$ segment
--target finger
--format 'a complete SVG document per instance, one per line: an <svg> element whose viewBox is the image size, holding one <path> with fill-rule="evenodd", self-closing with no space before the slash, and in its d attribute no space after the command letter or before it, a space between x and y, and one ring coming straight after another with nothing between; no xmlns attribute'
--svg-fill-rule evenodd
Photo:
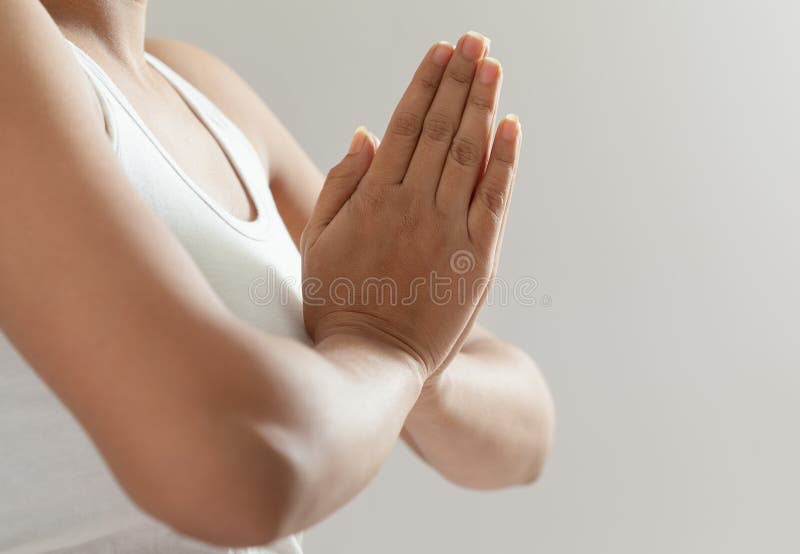
<svg viewBox="0 0 800 554"><path fill-rule="evenodd" d="M469 32L460 39L455 53L449 63L435 97L424 119L420 138L408 168L404 182L415 189L429 191L434 195L452 141L458 128L473 79L477 63L484 55L487 43L479 33Z"/></svg>
<svg viewBox="0 0 800 554"><path fill-rule="evenodd" d="M460 351L464 343L469 336L476 322L481 309L485 303L490 293L496 277L499 260L507 219L508 208L506 207L505 214L502 219L498 236L494 246L494 253L491 257L491 268L489 277L484 287L480 297L475 302L475 309L473 313L461 333L450 355L441 367L445 368ZM510 198L513 191L513 185L509 193L509 202L505 203L510 206Z"/></svg>
<svg viewBox="0 0 800 554"><path fill-rule="evenodd" d="M484 287L480 297L475 301L475 309L455 344L453 349L447 359L441 365L439 370L444 369L460 351L463 345L474 327L481 309L485 303L491 291L496 276L501 248L507 220L507 207L506 214L502 219L498 236L494 249L494 253L491 258L492 263L489 277ZM513 193L513 185L511 190Z"/></svg>
<svg viewBox="0 0 800 554"><path fill-rule="evenodd" d="M417 143L423 120L436 93L447 65L452 56L453 46L446 42L439 42L431 47L415 73L412 80L397 106L390 120L380 148L376 154L374 163L370 173L376 182L396 184L401 182Z"/></svg>
<svg viewBox="0 0 800 554"><path fill-rule="evenodd" d="M355 131L347 154L340 163L333 167L328 173L324 184L308 222L302 234L301 241L301 246L314 242L319 234L331 221L351 196L370 166L373 159L377 145L377 139L362 126Z"/></svg>
<svg viewBox="0 0 800 554"><path fill-rule="evenodd" d="M458 353L466 340L469 336L474 326L481 308L484 304L489 295L495 279L499 262L500 253L507 221L508 208L513 190L513 183L512 183L506 205L505 211L500 224L500 228L494 246L494 252L491 256L491 268L489 277L480 297L475 304L476 308L458 339L454 348L447 360L441 367L445 368L449 363Z"/></svg>
<svg viewBox="0 0 800 554"><path fill-rule="evenodd" d="M502 79L500 63L492 58L484 58L479 65L458 130L450 148L436 195L437 205L461 214L466 213L476 183L486 168L487 152L495 116L500 85Z"/></svg>
<svg viewBox="0 0 800 554"><path fill-rule="evenodd" d="M516 116L510 114L499 124L486 172L474 191L468 214L468 230L474 244L486 254L493 257L506 213L517 166L521 136L519 122Z"/></svg>

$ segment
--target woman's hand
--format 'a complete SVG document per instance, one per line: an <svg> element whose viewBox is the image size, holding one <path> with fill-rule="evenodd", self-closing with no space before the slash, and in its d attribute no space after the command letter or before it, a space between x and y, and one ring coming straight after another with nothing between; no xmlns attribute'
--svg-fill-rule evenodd
<svg viewBox="0 0 800 554"><path fill-rule="evenodd" d="M301 240L306 326L315 343L341 333L366 336L400 348L413 357L424 379L428 377L446 361L472 321L494 272L494 262L516 168L520 136L518 121L512 115L500 123L488 156L500 81L500 65L486 56L486 40L471 32L460 39L457 49L443 42L430 49L396 109L380 146L362 130L357 131L347 157L331 170Z"/></svg>

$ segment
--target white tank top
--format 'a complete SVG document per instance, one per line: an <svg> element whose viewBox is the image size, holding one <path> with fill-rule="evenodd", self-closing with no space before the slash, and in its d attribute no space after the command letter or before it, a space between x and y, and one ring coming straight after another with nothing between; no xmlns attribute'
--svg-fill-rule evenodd
<svg viewBox="0 0 800 554"><path fill-rule="evenodd" d="M300 286L300 257L276 209L261 159L241 131L200 92L149 53L146 60L172 84L226 151L255 205L258 216L250 222L232 216L192 181L167 153L108 75L84 52L69 42L95 89L103 109L110 141L133 186L179 239L224 302L241 318L270 333L308 341L303 325ZM4 335L0 334L0 552L7 554L73 553L92 554L186 554L193 553L302 554L300 536L292 536L264 548L232 549L217 548L180 536L139 509L124 494L81 427L14 349Z"/></svg>

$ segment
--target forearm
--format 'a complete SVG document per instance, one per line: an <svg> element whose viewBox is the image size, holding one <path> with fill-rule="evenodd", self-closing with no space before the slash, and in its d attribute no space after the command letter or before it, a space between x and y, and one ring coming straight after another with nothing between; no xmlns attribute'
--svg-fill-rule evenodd
<svg viewBox="0 0 800 554"><path fill-rule="evenodd" d="M155 333L144 351L159 363L138 366L135 372L120 371L101 391L87 390L80 394L107 396L105 407L78 412L122 486L141 508L179 532L203 541L226 546L261 545L309 527L355 496L378 470L396 442L403 423L419 395L423 380L405 353L381 343L352 336L333 336L313 348L291 339L268 335L239 321L216 313L214 318L183 318L176 308L181 333ZM114 367L111 359L88 367ZM131 389L145 391L131 403ZM124 359L134 359L133 353L123 352Z"/></svg>
<svg viewBox="0 0 800 554"><path fill-rule="evenodd" d="M419 399L406 422L404 436L411 447L449 480L470 488L498 488L534 481L541 471L551 444L554 418L551 396L542 376L531 359L519 350L488 335L467 343L447 368L435 378L427 382Z"/></svg>
<svg viewBox="0 0 800 554"><path fill-rule="evenodd" d="M251 484L269 483L265 493L279 496L272 504L270 528L273 538L299 531L313 525L356 495L372 478L385 460L396 442L404 421L417 399L422 385L422 379L408 356L391 347L352 335L340 335L326 339L313 348L271 337L268 343L250 342L254 355L269 366L283 364L279 371L269 370L242 384L251 391L252 403L239 405L237 409L244 434L254 431L266 446L260 467L264 470L279 468L278 475L253 476Z"/></svg>

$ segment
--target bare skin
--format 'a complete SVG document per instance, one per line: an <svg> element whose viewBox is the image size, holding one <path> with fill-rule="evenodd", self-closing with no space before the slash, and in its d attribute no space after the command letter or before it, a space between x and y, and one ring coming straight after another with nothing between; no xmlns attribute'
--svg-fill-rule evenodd
<svg viewBox="0 0 800 554"><path fill-rule="evenodd" d="M411 448L449 480L466 487L488 489L533 482L542 470L552 439L554 416L549 390L533 360L521 350L475 324L445 370L427 380L420 398L405 424L402 436ZM165 39L147 39L146 49L176 69L224 110L245 132L269 166L271 188L280 212L298 247L301 234L309 219L325 178L285 127L246 83L218 58L192 45Z"/></svg>
<svg viewBox="0 0 800 554"><path fill-rule="evenodd" d="M82 424L125 490L144 510L181 532L208 542L229 545L261 544L313 525L360 491L383 463L401 431L415 450L447 477L469 487L494 487L530 482L539 474L550 442L553 415L548 391L532 361L517 349L472 326L479 306L420 302L410 307L367 306L348 313L306 310L306 324L316 344L313 348L250 328L227 311L181 246L135 193L109 147L96 101L59 32L86 49L116 81L177 160L207 158L192 176L237 217L250 218L253 207L220 150L172 91L143 62L145 1L45 2L53 17L35 2L8 0L0 6L0 74L16 76L12 86L0 88L0 116L11 133L0 134L0 160L5 172L0 184L0 290L0 327ZM474 56L474 38L463 38L444 66L432 47L397 111L379 148L370 137L354 137L362 146L323 177L259 98L221 62L191 46L165 41L149 41L147 48L195 84L237 122L269 164L270 179L281 214L303 254L304 272L309 276L388 274L403 282L441 263L453 249L475 252L476 266L468 276L474 282L493 276L521 138L517 123L503 120L489 156L489 138L499 80L469 88L486 52ZM411 234L405 248L425 246L416 268L390 263L404 252L379 250L409 214L418 222L420 242ZM342 243L366 225L378 234L366 244L358 266L343 262ZM448 154L454 135L477 147L475 155L456 160ZM443 215L435 200L439 194L450 194L458 207ZM433 114L447 118L449 133L431 135ZM480 103L468 101L470 91L483 91ZM460 104L484 109L448 110ZM409 317L425 324L409 329ZM113 381L104 369L114 367Z"/></svg>

